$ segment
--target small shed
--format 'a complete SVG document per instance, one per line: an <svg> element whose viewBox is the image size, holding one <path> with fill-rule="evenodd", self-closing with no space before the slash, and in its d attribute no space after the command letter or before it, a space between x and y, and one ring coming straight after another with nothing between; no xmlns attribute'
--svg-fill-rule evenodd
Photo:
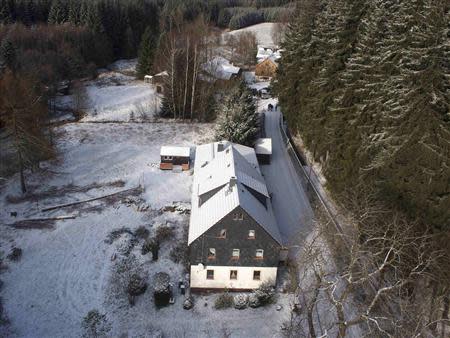
<svg viewBox="0 0 450 338"><path fill-rule="evenodd" d="M169 76L168 72L166 71L164 71L157 74L153 75L151 79L151 83L156 87L156 92L159 94L164 94L164 85L166 81L166 80Z"/></svg>
<svg viewBox="0 0 450 338"><path fill-rule="evenodd" d="M149 75L145 75L144 78L144 83L152 83L153 81L153 76Z"/></svg>
<svg viewBox="0 0 450 338"><path fill-rule="evenodd" d="M190 170L190 147L170 146L162 146L161 148L160 155L161 161L160 165L160 169L165 170L169 170L173 169L173 166L176 165L182 166L182 170Z"/></svg>
<svg viewBox="0 0 450 338"><path fill-rule="evenodd" d="M258 161L261 165L266 164L270 164L272 153L272 139L270 138L258 138L256 142L254 147L255 151Z"/></svg>

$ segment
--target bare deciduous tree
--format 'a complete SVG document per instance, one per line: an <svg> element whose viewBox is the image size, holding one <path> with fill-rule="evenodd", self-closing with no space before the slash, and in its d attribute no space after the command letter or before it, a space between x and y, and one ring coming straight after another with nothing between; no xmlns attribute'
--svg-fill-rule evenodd
<svg viewBox="0 0 450 338"><path fill-rule="evenodd" d="M10 133L13 140L13 145L17 157L19 168L21 190L23 194L27 191L25 180L25 168L35 168L38 162L44 158L49 156L52 152L48 137L47 107L42 97L35 88L34 80L23 77L17 77L8 71L0 78L0 117L6 128Z"/></svg>
<svg viewBox="0 0 450 338"><path fill-rule="evenodd" d="M350 328L355 328L360 335L395 337L412 337L430 333L432 324L442 319L433 319L424 312L428 292L423 292L421 286L425 281L433 278L433 271L436 263L444 255L438 250L434 249L433 236L427 231L417 231L417 225L396 213L385 213L382 208L371 204L368 197L366 203L355 209L350 235L346 236L346 251L332 252L324 238L338 235L327 226L318 226L316 233L305 240L299 265L301 269L298 297L304 310L302 314L296 317L291 326L308 328L305 336L312 337L327 336L346 337ZM339 260L333 259L337 255L341 256Z"/></svg>

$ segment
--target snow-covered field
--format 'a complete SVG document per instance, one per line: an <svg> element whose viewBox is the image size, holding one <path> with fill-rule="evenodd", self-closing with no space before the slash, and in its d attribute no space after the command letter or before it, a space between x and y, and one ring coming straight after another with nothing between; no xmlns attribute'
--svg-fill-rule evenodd
<svg viewBox="0 0 450 338"><path fill-rule="evenodd" d="M258 44L263 45L273 45L272 31L273 27L274 27L275 23L261 23L258 24L224 33L223 35L223 39L226 39L227 35L235 35L239 34L243 32L250 32L255 33Z"/></svg>
<svg viewBox="0 0 450 338"><path fill-rule="evenodd" d="M85 90L72 93L72 95L59 97L57 103L59 107L66 108L78 106L87 114L81 120L85 122L128 121L145 121L153 119L160 106L161 97L156 94L155 88L151 85L140 80L136 80L134 76L136 64L136 60L120 60L108 66L108 69L103 69L99 71L99 76L94 80L85 83Z"/></svg>
<svg viewBox="0 0 450 338"><path fill-rule="evenodd" d="M91 90L91 111L102 111L105 121L118 120L119 123L91 123L95 116L90 113L79 123L68 123L57 128L55 138L60 155L56 159L41 165L42 170L27 174L28 194L23 198L19 192L18 175L0 185L0 255L4 269L0 269L0 279L3 283L0 293L4 315L10 322L0 326L0 336L17 337L80 337L82 333L81 323L89 310L97 309L105 315L112 328L106 336L117 337L222 337L228 332L232 337L280 337L280 326L289 317L289 304L292 296L280 294L277 304L283 305L281 312L273 305L266 308L239 310L214 310L213 306L216 295L195 296L195 307L189 311L182 308L183 297L175 291L175 304L158 310L154 306L152 288L154 274L161 271L168 272L174 284L186 274L181 263L175 263L171 258L171 251L183 241L183 232L188 223L188 215L184 210L189 206L191 179L191 172L163 172L158 169L160 146L168 144L190 146L211 141L213 128L211 124L163 122L147 123L122 123L127 120L125 111L133 106L138 97L148 101L152 89L118 73L123 85L113 86L108 78L105 86L101 85L102 77L87 84L87 91ZM176 236L162 245L158 261L152 262L151 254L141 255L143 241L134 232L141 226L146 227L152 237L160 226L171 226ZM148 281L148 291L138 297L134 306L130 306L125 291L123 276L136 271ZM109 198L44 212L47 207L90 199L140 186L144 189L130 191ZM7 258L13 247L22 249L22 256L17 262ZM21 220L69 216L71 219L25 222ZM112 231L122 229L112 238ZM10 212L17 212L14 218Z"/></svg>

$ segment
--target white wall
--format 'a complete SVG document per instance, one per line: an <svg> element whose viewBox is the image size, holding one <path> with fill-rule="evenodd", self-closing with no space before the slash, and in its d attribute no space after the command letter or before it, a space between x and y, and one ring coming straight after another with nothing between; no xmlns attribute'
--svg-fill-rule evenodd
<svg viewBox="0 0 450 338"><path fill-rule="evenodd" d="M277 273L277 267L242 267L220 266L204 266L203 268L196 265L192 265L190 271L190 287L195 288L216 288L239 289L256 289L263 281L276 281ZM230 280L230 270L238 270L238 275L236 280ZM253 280L253 272L256 270L261 271L261 280ZM207 274L207 270L214 270L214 279L212 280L206 278Z"/></svg>

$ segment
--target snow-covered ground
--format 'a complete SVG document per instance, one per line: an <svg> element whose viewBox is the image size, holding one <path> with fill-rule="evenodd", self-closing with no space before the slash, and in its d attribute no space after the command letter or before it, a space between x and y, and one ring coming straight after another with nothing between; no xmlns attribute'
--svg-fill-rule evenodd
<svg viewBox="0 0 450 338"><path fill-rule="evenodd" d="M228 35L237 35L243 32L251 32L256 35L257 43L261 45L273 45L272 30L275 24L276 23L262 23L258 24L224 33L222 36L224 41Z"/></svg>
<svg viewBox="0 0 450 338"><path fill-rule="evenodd" d="M191 179L191 172L158 170L160 146L165 145L192 146L212 140L213 128L212 124L180 123L169 121L146 123L123 123L137 98L148 101L152 89L120 73L105 71L97 80L87 83L87 91L90 95L90 113L79 123L67 123L55 129L55 140L60 155L54 160L41 164L42 170L26 174L29 191L25 198L20 194L17 174L0 185L0 256L7 270L0 269L0 280L4 283L0 293L4 314L9 320L9 324L0 325L0 336L17 337L81 337L81 321L90 310L96 309L105 314L112 327L107 336L116 337L206 337L223 337L227 332L233 337L277 337L281 335L280 327L288 318L291 295L280 294L277 303L283 306L282 311L276 311L276 305L258 309L234 310L214 310L213 306L216 295L195 296L195 308L188 311L182 308L182 296L175 292L175 304L158 310L153 305L152 283L154 274L161 271L167 272L175 284L185 273L182 264L173 262L169 253L182 242L189 215L182 210L189 206ZM162 245L158 262L152 262L151 254L141 255L142 241L133 232L142 225L153 235L158 227L170 225L175 230L175 237ZM149 287L132 308L129 304L122 280L124 266L127 273L138 272L147 279ZM143 192L134 190L109 198L44 212L46 207L90 199L139 186L143 187ZM88 121L95 118L91 111L102 111L104 121L116 120L120 123L93 123ZM22 258L16 262L6 258L14 246L22 249ZM21 220L69 216L74 218L52 221L21 222ZM111 238L112 231L126 228L115 237ZM124 84L114 86L111 77ZM176 210L166 207L176 205Z"/></svg>
<svg viewBox="0 0 450 338"><path fill-rule="evenodd" d="M134 76L136 64L136 60L120 60L110 65L106 69L100 70L97 78L91 81L85 82L85 90L79 91L70 95L58 97L57 106L64 108L73 108L77 106L87 114L82 118L82 122L128 121L143 121L152 120L159 109L161 97L157 95L156 90L153 85L137 80Z"/></svg>

